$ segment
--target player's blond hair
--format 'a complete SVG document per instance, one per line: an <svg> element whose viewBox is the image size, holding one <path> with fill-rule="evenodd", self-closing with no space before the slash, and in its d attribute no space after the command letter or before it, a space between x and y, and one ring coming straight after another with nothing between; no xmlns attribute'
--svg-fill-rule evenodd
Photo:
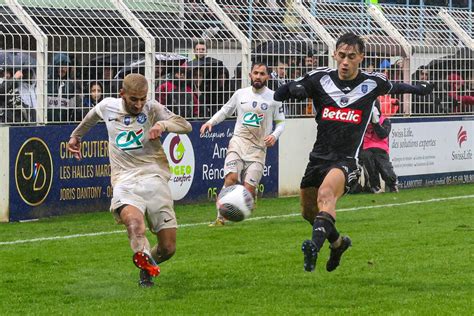
<svg viewBox="0 0 474 316"><path fill-rule="evenodd" d="M147 79L142 75L141 74L131 73L133 74L129 74L124 78L122 88L125 91L140 91L146 89L147 89L148 85Z"/></svg>

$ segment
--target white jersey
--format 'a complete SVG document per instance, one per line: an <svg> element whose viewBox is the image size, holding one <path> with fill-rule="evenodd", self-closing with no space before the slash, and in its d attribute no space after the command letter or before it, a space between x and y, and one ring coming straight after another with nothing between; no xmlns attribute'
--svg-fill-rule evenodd
<svg viewBox="0 0 474 316"><path fill-rule="evenodd" d="M232 151L237 152L242 159L248 161L256 161L264 163L266 154L266 146L264 141L265 137L272 134L277 140L283 130L285 117L282 103L273 99L274 91L266 87L255 93L253 87L248 87L237 90L225 105L208 121L211 125L215 125L230 117L236 112L237 117L233 137L231 140L228 151ZM273 124L274 121L282 127L272 132Z"/></svg>
<svg viewBox="0 0 474 316"><path fill-rule="evenodd" d="M121 98L106 98L95 106L88 114L77 128L73 131L72 136L81 138L87 131L101 119L106 123L109 139L109 154L112 174L111 179L112 185L118 182L155 176L162 176L167 182L170 177L169 165L160 140L148 140L148 132L154 124L159 123L165 132L186 133L191 131L191 125L183 118L174 114L156 101L147 101L141 113L135 116L130 114L126 111Z"/></svg>

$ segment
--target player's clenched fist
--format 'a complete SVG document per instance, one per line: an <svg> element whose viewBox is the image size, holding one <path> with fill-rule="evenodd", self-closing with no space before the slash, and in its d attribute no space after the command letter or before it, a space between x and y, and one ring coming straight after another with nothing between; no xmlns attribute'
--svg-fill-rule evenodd
<svg viewBox="0 0 474 316"><path fill-rule="evenodd" d="M149 130L148 137L151 141L152 140L158 139L164 131L164 130L160 124L156 124Z"/></svg>

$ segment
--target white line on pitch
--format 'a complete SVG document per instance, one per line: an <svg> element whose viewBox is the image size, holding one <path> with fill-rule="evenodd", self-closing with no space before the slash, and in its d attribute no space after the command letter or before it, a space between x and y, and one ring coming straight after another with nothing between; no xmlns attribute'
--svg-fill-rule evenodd
<svg viewBox="0 0 474 316"><path fill-rule="evenodd" d="M452 200L465 199L474 198L474 195L467 195L463 196L458 196L443 198L438 198L426 200L420 200L398 203L385 204L381 205L363 206L350 208L338 209L337 212L357 211L361 210L381 208L393 207L417 204L422 204L429 203ZM0 242L0 245L10 245L45 241L69 239L82 237L86 237L108 235L114 234L125 233L127 230L115 230L117 231L102 232L79 234L70 235L64 236L60 236L46 237L12 241ZM252 221L268 219L273 219L290 217L299 216L300 214L295 213L291 214L283 215L266 216L254 217L247 219L247 221ZM208 221L204 223L197 223L183 224L179 225L180 228L207 225Z"/></svg>

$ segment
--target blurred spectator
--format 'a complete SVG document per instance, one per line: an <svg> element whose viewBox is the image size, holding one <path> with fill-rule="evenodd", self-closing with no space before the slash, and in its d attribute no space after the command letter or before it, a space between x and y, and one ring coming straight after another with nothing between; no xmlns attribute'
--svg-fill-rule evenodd
<svg viewBox="0 0 474 316"><path fill-rule="evenodd" d="M87 87L84 96L76 96L70 100L70 105L71 109L75 108L75 117L71 117L71 119L76 120L82 120L87 113L97 104L103 99L103 91L102 84L98 81L91 81Z"/></svg>
<svg viewBox="0 0 474 316"><path fill-rule="evenodd" d="M217 71L217 78L210 81L209 90L206 94L206 104L208 104L206 116L213 116L230 98L233 92L230 91L230 82L229 73L226 68L222 68Z"/></svg>
<svg viewBox="0 0 474 316"><path fill-rule="evenodd" d="M374 61L370 61L366 63L365 71L370 73L375 71L375 63Z"/></svg>
<svg viewBox="0 0 474 316"><path fill-rule="evenodd" d="M384 74L389 80L390 78L390 74L389 69L390 71L391 64L390 60L386 59L384 59L380 62L379 67L379 71Z"/></svg>
<svg viewBox="0 0 474 316"><path fill-rule="evenodd" d="M197 116L198 112L198 106L199 102L196 94L194 94L192 89L191 84L186 75L186 67L178 67L175 72L175 76L173 80L169 80L159 86L156 90L156 100L167 107L172 112L186 118Z"/></svg>
<svg viewBox="0 0 474 316"><path fill-rule="evenodd" d="M387 117L389 117L395 115L399 110L400 106L399 101L398 99L393 97L390 95L382 95L384 96L379 96L377 100L379 102L381 114Z"/></svg>
<svg viewBox="0 0 474 316"><path fill-rule="evenodd" d="M391 81L403 82L403 73L404 63L403 59L399 59L389 68L390 73L389 77Z"/></svg>
<svg viewBox="0 0 474 316"><path fill-rule="evenodd" d="M455 113L461 113L472 112L474 108L474 96L465 95L464 86L465 82L463 78L460 74L456 73L451 73L447 78L447 100L450 104L450 109Z"/></svg>
<svg viewBox="0 0 474 316"><path fill-rule="evenodd" d="M22 70L17 70L12 77L4 79L0 84L0 122L6 123L36 122L36 113L37 101L35 73L33 69L24 69Z"/></svg>
<svg viewBox="0 0 474 316"><path fill-rule="evenodd" d="M389 151L389 136L391 129L391 121L383 115L381 115L379 110L375 106L372 116L371 121L367 127L364 137L362 149L359 156L367 174L371 193L381 193L380 179L380 175L385 182L386 190L384 191L394 192L398 192L398 186L397 177L390 162Z"/></svg>
<svg viewBox="0 0 474 316"><path fill-rule="evenodd" d="M53 66L49 70L48 95L54 96L58 96L59 98L68 99L72 98L75 94L75 88L73 80L70 76L71 60L68 55L63 53L59 53L54 55L53 60Z"/></svg>
<svg viewBox="0 0 474 316"><path fill-rule="evenodd" d="M116 73L117 71L116 67L105 65L99 68L99 76L102 87L102 92L105 97L118 97L119 92L121 84L121 80L115 78Z"/></svg>
<svg viewBox="0 0 474 316"><path fill-rule="evenodd" d="M238 63L234 72L234 76L231 78L230 85L230 91L234 92L242 87L242 70L241 61L239 64Z"/></svg>
<svg viewBox="0 0 474 316"><path fill-rule="evenodd" d="M198 107L199 107L198 111L199 117L205 115L201 113L200 104L201 106L204 102L204 93L203 95L204 87L204 74L202 69L198 68L194 69L191 69L192 85L192 89L194 96L198 101Z"/></svg>
<svg viewBox="0 0 474 316"><path fill-rule="evenodd" d="M275 68L271 73L268 87L274 91L279 87L284 84L288 82L287 69L288 71L288 63L283 60L279 60L276 67Z"/></svg>
<svg viewBox="0 0 474 316"><path fill-rule="evenodd" d="M62 53L58 53L53 55L53 66L49 69L48 88L48 121L68 121L70 118L69 107L70 107L69 103L70 99L74 97L76 92L75 84L71 75L70 69L72 66L71 58L66 54Z"/></svg>
<svg viewBox="0 0 474 316"><path fill-rule="evenodd" d="M200 39L202 40L197 40L194 44L193 50L194 56L193 60L199 60L204 59L207 55L207 48L205 40L204 40Z"/></svg>
<svg viewBox="0 0 474 316"><path fill-rule="evenodd" d="M315 68L316 68L314 57L312 55L310 56L305 56L303 60L304 73L310 72L311 71Z"/></svg>
<svg viewBox="0 0 474 316"><path fill-rule="evenodd" d="M412 114L438 114L447 112L442 105L441 99L437 97L435 93L425 96L417 95L413 95L412 104ZM421 66L416 72L413 81L415 85L424 84L430 84L430 77L429 70L425 66Z"/></svg>

